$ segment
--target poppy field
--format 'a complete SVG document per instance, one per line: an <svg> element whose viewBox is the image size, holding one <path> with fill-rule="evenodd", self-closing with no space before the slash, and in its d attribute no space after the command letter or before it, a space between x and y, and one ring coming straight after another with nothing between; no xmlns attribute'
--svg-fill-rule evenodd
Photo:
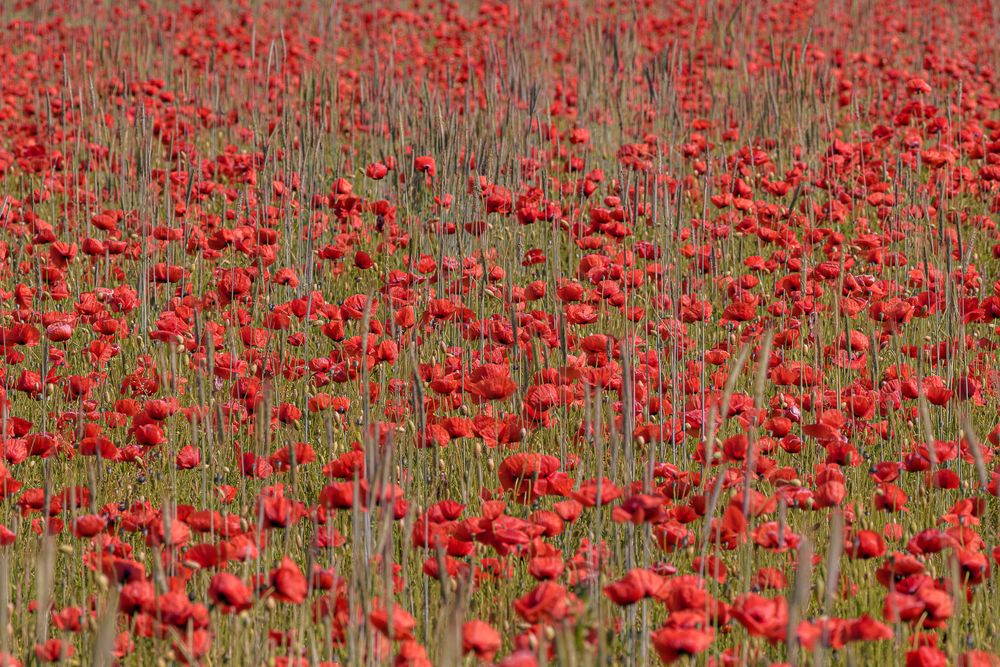
<svg viewBox="0 0 1000 667"><path fill-rule="evenodd" d="M996 667L1000 658L1000 285L1000 6L971 0L681 0L513 0L342 2L256 0L107 2L10 0L0 10L0 667L60 665L450 666L857 665Z"/></svg>

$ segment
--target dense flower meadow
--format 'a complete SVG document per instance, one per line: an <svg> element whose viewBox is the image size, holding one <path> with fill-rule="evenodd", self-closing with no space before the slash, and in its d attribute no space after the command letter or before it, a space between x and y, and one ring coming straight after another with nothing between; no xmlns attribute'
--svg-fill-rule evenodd
<svg viewBox="0 0 1000 667"><path fill-rule="evenodd" d="M570 0L324 2L263 0L92 2L14 0L0 13L0 665L363 665L813 665L1000 666L1000 459L1000 73L1000 8L990 1Z"/></svg>

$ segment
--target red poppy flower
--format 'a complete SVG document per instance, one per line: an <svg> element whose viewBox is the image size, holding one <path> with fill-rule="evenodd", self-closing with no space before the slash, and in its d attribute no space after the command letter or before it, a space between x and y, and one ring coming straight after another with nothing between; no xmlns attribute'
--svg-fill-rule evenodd
<svg viewBox="0 0 1000 667"><path fill-rule="evenodd" d="M236 576L225 572L220 572L213 576L208 589L209 596L221 609L225 613L234 613L252 607L252 594L249 588Z"/></svg>
<svg viewBox="0 0 1000 667"><path fill-rule="evenodd" d="M463 653L473 652L480 660L492 661L501 646L501 636L491 625L479 620L474 620L465 623L462 628Z"/></svg>
<svg viewBox="0 0 1000 667"><path fill-rule="evenodd" d="M302 603L306 598L308 582L297 564L289 557L285 556L278 567L270 571L269 582L273 590L274 598L282 602L297 604Z"/></svg>

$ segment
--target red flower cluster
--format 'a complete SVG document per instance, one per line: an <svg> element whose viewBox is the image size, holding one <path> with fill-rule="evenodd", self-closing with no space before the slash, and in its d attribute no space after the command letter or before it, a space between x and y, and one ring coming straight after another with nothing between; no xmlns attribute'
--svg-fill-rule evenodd
<svg viewBox="0 0 1000 667"><path fill-rule="evenodd" d="M0 22L0 551L0 664L473 664L601 664L648 658L716 665L905 661L907 665L1000 665L990 622L1000 489L997 350L1000 346L1000 142L997 17L984 3L636 2L339 3L226 1L175 5L57 3L57 14L16 2Z"/></svg>

